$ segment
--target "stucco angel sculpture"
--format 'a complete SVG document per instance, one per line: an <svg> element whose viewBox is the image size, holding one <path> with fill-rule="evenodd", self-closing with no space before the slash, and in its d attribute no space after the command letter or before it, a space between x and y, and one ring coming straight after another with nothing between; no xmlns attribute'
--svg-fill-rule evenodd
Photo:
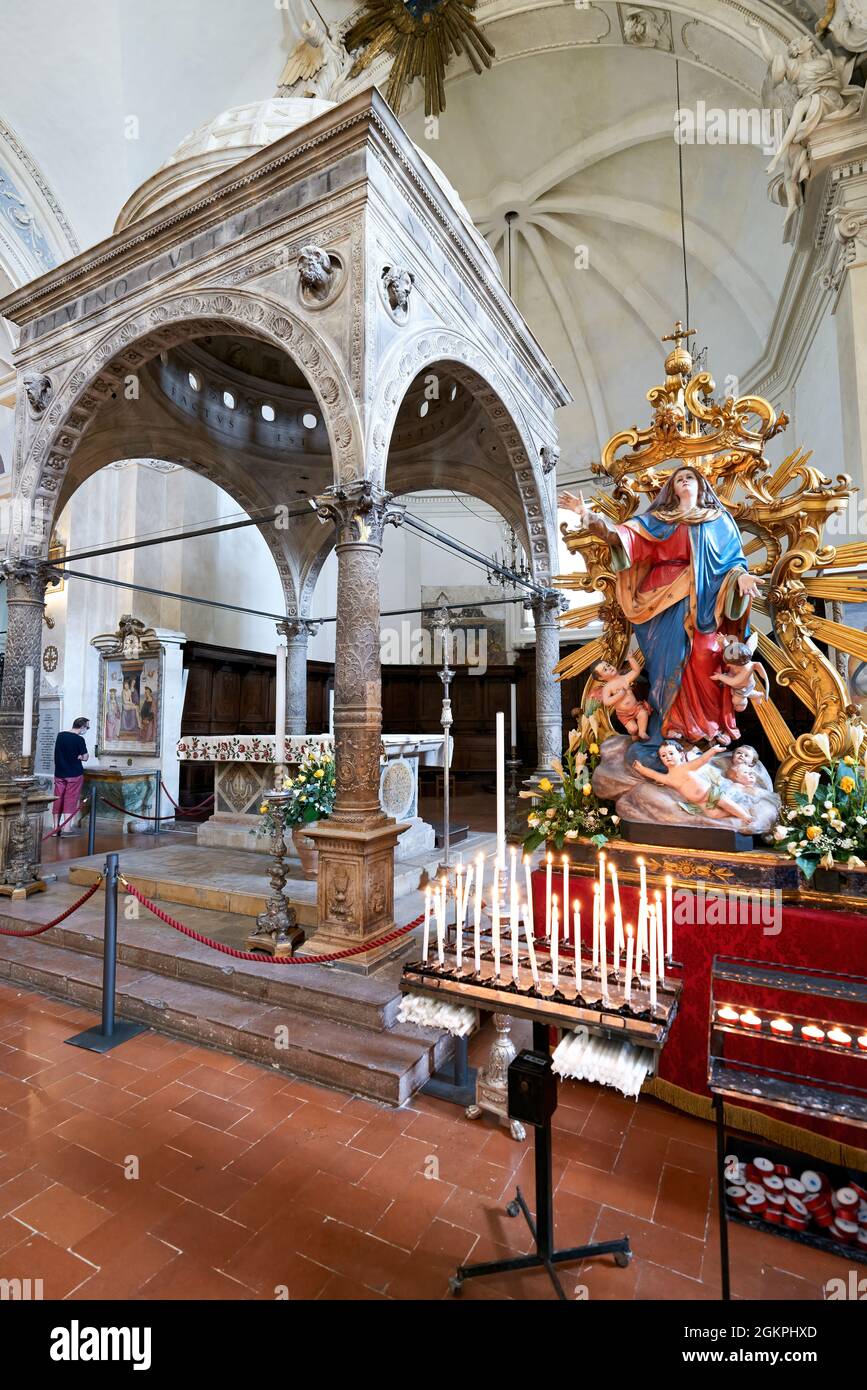
<svg viewBox="0 0 867 1390"><path fill-rule="evenodd" d="M835 55L825 50L809 34L792 40L785 51L773 51L760 24L749 21L756 30L762 52L768 64L768 75L763 94L770 105L781 106L787 123L780 145L766 171L770 174L782 169L782 201L787 208L787 223L803 202L803 186L809 179L811 172L810 139L822 125L849 118L858 112L863 94L862 88L849 84L855 60Z"/></svg>

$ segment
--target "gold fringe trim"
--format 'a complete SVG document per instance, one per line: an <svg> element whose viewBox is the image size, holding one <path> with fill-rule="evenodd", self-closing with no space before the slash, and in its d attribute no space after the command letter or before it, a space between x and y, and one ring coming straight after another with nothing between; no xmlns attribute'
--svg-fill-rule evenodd
<svg viewBox="0 0 867 1390"><path fill-rule="evenodd" d="M730 1127L791 1149L800 1151L816 1159L849 1169L867 1171L867 1150L837 1142L828 1137L754 1110L726 1103L725 1120ZM659 1077L654 1077L642 1086L642 1092L685 1113L714 1123L715 1117L711 1098L691 1092Z"/></svg>

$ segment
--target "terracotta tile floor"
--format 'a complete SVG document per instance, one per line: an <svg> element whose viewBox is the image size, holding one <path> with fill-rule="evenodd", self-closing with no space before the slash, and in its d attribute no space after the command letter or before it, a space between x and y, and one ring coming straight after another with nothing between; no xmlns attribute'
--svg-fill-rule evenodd
<svg viewBox="0 0 867 1390"><path fill-rule="evenodd" d="M45 1299L273 1299L284 1289L292 1299L443 1299L456 1262L506 1257L531 1245L525 1224L502 1211L518 1178L532 1202L533 1155L488 1118L472 1124L453 1106L421 1096L397 1111L149 1032L102 1057L66 1046L64 1040L94 1021L84 1009L0 984L0 1278L42 1279ZM563 1085L553 1146L559 1242L572 1244L629 1234L636 1255L628 1269L617 1269L609 1257L562 1270L568 1293L583 1284L592 1298L660 1300L718 1298L717 1226L712 1197L712 1128L646 1099L635 1105L595 1087ZM821 1299L824 1280L847 1273L846 1264L772 1235L732 1229L733 1286L737 1296L766 1299ZM546 1276L533 1273L467 1282L463 1298L552 1298ZM474 1039L474 1052L485 1055L490 1034Z"/></svg>

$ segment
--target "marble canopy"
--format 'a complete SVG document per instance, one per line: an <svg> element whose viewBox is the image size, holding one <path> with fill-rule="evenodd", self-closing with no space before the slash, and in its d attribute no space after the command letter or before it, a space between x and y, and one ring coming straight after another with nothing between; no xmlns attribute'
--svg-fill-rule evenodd
<svg viewBox="0 0 867 1390"><path fill-rule="evenodd" d="M251 142L233 131L220 152L218 136L171 162L126 204L114 235L6 297L0 312L20 329L13 483L15 500L42 506L43 533L23 508L6 557L9 620L0 737L7 760L20 745L25 666L38 664L50 526L74 491L90 474L122 457L161 457L207 475L251 513L269 515L260 525L282 578L288 639L302 651L316 576L332 546L338 552L338 617L335 680L337 807L320 847L318 950L333 940L374 938L392 922L392 852L397 829L379 807L380 696L378 571L384 524L402 520L389 495L426 487L457 487L494 505L517 528L534 580L538 652L537 721L540 765L560 752L559 691L550 673L557 658L557 596L549 588L556 547L555 412L569 394L515 308L454 190L409 138L379 93L373 88L338 105L286 98L282 117ZM303 712L289 708L288 731L303 732ZM302 509L281 526L274 508ZM199 389L205 374L214 375L208 394ZM341 891L330 895L335 869Z"/></svg>

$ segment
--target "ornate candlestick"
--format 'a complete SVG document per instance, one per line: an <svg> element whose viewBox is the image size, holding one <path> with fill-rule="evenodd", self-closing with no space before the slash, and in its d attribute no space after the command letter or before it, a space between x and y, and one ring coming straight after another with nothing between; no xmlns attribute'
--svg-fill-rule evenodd
<svg viewBox="0 0 867 1390"><path fill-rule="evenodd" d="M444 876L450 882L450 731L453 721L449 688L456 672L449 667L450 639L453 622L449 610L444 605L433 613L433 625L442 635L443 655L442 666L438 674L443 686L443 695L441 721L444 737L443 850L443 858L437 870L437 878Z"/></svg>
<svg viewBox="0 0 867 1390"><path fill-rule="evenodd" d="M507 838L510 842L519 843L523 841L527 833L526 819L522 814L522 805L520 801L517 774L522 765L520 760L517 756L517 750L514 744L511 748L511 757L506 760L506 767L509 771L509 785L507 791L506 826Z"/></svg>
<svg viewBox="0 0 867 1390"><path fill-rule="evenodd" d="M45 890L47 886L45 881L39 877L39 864L32 861L31 853L32 828L30 822L29 797L38 783L32 772L32 757L22 757L18 760L22 772L12 780L20 795L20 810L10 825L6 868L3 872L3 881L0 885L0 894L16 900L27 897L32 893Z"/></svg>
<svg viewBox="0 0 867 1390"><path fill-rule="evenodd" d="M285 832L281 812L282 807L292 799L289 792L278 790L264 793L264 800L268 803L273 825L271 845L272 864L269 876L272 893L264 912L257 917L256 927L247 939L248 949L268 953L276 957L294 954L305 940L305 931L298 926L296 910L286 901L283 891L288 877L285 861L287 851L284 838Z"/></svg>

